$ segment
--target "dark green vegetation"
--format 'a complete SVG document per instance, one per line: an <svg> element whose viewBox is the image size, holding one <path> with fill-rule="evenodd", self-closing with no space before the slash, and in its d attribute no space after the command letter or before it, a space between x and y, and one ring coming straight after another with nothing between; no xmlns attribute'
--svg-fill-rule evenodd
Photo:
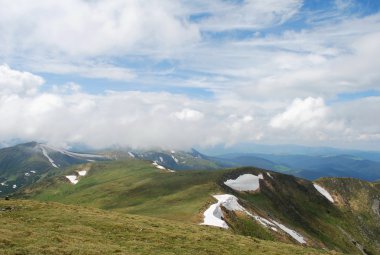
<svg viewBox="0 0 380 255"><path fill-rule="evenodd" d="M0 201L0 251L2 255L21 254L104 254L324 254L324 251L287 244L261 240L255 238L236 235L224 230L148 217L122 214L113 212L74 206L64 205L57 203L42 203L34 201L19 200Z"/></svg>
<svg viewBox="0 0 380 255"><path fill-rule="evenodd" d="M315 189L312 182L291 176L278 173L270 172L271 177L267 175L267 171L250 167L237 169L230 169L214 171L180 171L173 173L155 168L150 162L138 160L113 161L111 162L93 163L86 177L81 178L78 184L72 185L64 176L79 170L82 166L76 166L68 169L64 172L44 179L22 191L18 196L43 201L54 201L63 203L97 208L136 215L152 216L158 218L191 223L198 223L202 222L204 211L215 201L211 196L215 194L232 194L239 198L239 203L252 213L268 219L273 219L296 231L305 237L308 246L340 251L345 253L362 254L361 250L367 254L379 254L379 243L375 240L380 240L379 228L380 217L372 208L372 204L368 202L380 197L380 189L373 184L352 179L353 184L341 185L348 188L352 193L344 192L335 185L329 185L323 180L317 181L336 197L338 202L334 204L330 202ZM232 231L238 234L268 240L273 240L290 243L298 243L283 231L276 232L264 227L243 213L224 210L224 217L231 230L219 230L227 232ZM260 192L238 192L224 185L224 181L228 179L235 179L245 173L258 174L263 174L264 179L260 181ZM359 208L366 208L364 214L339 202L338 195L348 203L355 201ZM369 199L358 199L353 196L357 191ZM334 178L329 180L342 180ZM359 187L370 187L359 189ZM366 218L358 221L362 217Z"/></svg>

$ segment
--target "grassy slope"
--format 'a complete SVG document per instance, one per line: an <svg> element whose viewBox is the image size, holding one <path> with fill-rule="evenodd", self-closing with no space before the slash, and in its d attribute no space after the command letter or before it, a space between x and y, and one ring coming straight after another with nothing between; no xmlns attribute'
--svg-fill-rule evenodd
<svg viewBox="0 0 380 255"><path fill-rule="evenodd" d="M125 215L113 212L54 203L45 203L23 200L13 200L11 201L0 201L0 253L5 255L10 254L196 254L322 254L322 251L291 245L266 241L235 235L219 229L192 225L149 217ZM12 210L3 211L4 208L12 208Z"/></svg>
<svg viewBox="0 0 380 255"><path fill-rule="evenodd" d="M353 239L365 245L366 252L369 254L378 254L380 251L380 217L373 212L372 206L375 199L380 199L380 187L373 183L351 178L323 178L317 181L328 189L334 197L337 204L345 216L346 222L345 220L346 227L345 229ZM367 247L376 247L374 250Z"/></svg>
<svg viewBox="0 0 380 255"><path fill-rule="evenodd" d="M236 195L244 206L252 212L265 217L269 216L296 230L309 239L308 244L317 247L325 247L339 250L349 253L358 253L357 249L347 237L343 235L338 226L350 233L368 249L373 251L371 243L361 237L360 232L356 227L355 214L343 210L333 205L317 192L311 182L282 174L271 173L273 179L264 174L264 178L261 182L261 192L256 194L235 191L223 185L223 181L230 178L235 179L241 174L247 173L258 174L264 171L252 168L244 168L232 170L204 171L188 171L172 173L162 172L154 167L148 162L136 160L115 162L107 162L94 164L88 175L80 180L77 185L72 185L63 177L46 182L45 185L39 184L40 193L34 187L30 190L32 198L44 201L56 201L68 204L77 204L122 212L188 222L199 223L202 219L202 214L209 204L215 203L211 195L218 193L228 193ZM294 242L287 236L282 236L263 228L250 219L230 214L227 220L232 228L236 233L258 237L269 240L281 240L287 242ZM66 173L71 174L75 169L68 169ZM376 239L380 234L374 233Z"/></svg>
<svg viewBox="0 0 380 255"><path fill-rule="evenodd" d="M137 160L126 160L128 161L107 162L94 164L87 176L81 179L77 185L72 185L64 178L56 179L54 184L47 187L39 182L38 186L42 192L32 198L43 201L57 201L68 204L78 204L105 209L111 209L116 211L183 221L200 222L200 215L204 207L208 202L213 200L211 195L220 192L215 180L220 176L220 172L195 171L177 172L175 173L163 172L153 166L148 162ZM68 175L73 172L75 168L67 170ZM33 187L28 192L36 192Z"/></svg>

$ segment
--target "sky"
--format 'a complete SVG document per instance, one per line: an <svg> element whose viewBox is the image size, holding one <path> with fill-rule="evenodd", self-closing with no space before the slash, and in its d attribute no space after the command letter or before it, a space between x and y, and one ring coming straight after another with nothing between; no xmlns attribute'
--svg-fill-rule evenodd
<svg viewBox="0 0 380 255"><path fill-rule="evenodd" d="M312 146L325 146L380 151L380 1L376 0L164 0L157 1L123 0L74 0L58 1L0 0L0 143L6 144L12 141L39 141L62 147L69 147L80 144L95 148L118 146L137 148L159 147L172 149L205 148L222 145L227 147L241 143L276 144L294 144Z"/></svg>

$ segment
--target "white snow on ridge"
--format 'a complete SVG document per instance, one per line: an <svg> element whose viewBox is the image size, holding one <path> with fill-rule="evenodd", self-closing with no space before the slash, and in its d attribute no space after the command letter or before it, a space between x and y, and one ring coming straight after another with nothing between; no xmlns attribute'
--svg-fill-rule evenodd
<svg viewBox="0 0 380 255"><path fill-rule="evenodd" d="M314 183L315 184L313 184L317 191L323 195L325 197L331 202L334 203L334 200L330 193L325 189L319 185Z"/></svg>
<svg viewBox="0 0 380 255"><path fill-rule="evenodd" d="M174 172L176 171L169 169L168 169L160 165L155 161L154 160L152 164L157 168L162 170L166 170L173 173Z"/></svg>
<svg viewBox="0 0 380 255"><path fill-rule="evenodd" d="M87 172L86 170L80 170L82 171L78 171L76 172L80 175L78 176L84 176L88 173Z"/></svg>
<svg viewBox="0 0 380 255"><path fill-rule="evenodd" d="M268 178L269 176L272 180L273 178L269 172L266 172L266 173L268 176Z"/></svg>
<svg viewBox="0 0 380 255"><path fill-rule="evenodd" d="M69 176L65 176L71 183L75 185L75 183L76 185L79 181L76 175L67 175Z"/></svg>
<svg viewBox="0 0 380 255"><path fill-rule="evenodd" d="M171 154L172 159L177 163L180 161L175 157L172 155Z"/></svg>
<svg viewBox="0 0 380 255"><path fill-rule="evenodd" d="M43 146L40 146L41 149L43 154L49 161L53 167L58 168L58 167L54 162L49 156L47 152Z"/></svg>
<svg viewBox="0 0 380 255"><path fill-rule="evenodd" d="M207 225L219 227L228 229L228 227L227 223L222 219L223 215L223 213L221 207L222 206L231 211L245 211L245 209L237 202L237 198L235 196L227 194L223 194L225 195L214 195L213 197L218 200L218 202L214 204L211 205L204 213L204 222L200 224L203 225Z"/></svg>
<svg viewBox="0 0 380 255"><path fill-rule="evenodd" d="M132 152L128 152L129 156L133 158L135 158L135 156Z"/></svg>
<svg viewBox="0 0 380 255"><path fill-rule="evenodd" d="M163 170L167 169L166 168L160 165L155 161L154 160L152 164L157 168Z"/></svg>
<svg viewBox="0 0 380 255"><path fill-rule="evenodd" d="M219 227L227 229L229 228L227 224L223 219L223 215L222 206L226 209L230 211L241 211L245 213L253 218L265 227L269 228L277 233L278 231L277 227L289 235L298 242L302 244L306 243L304 237L295 231L274 220L265 218L257 215L254 215L249 212L242 206L238 203L238 199L234 195L226 194L221 195L214 195L213 197L218 200L218 201L210 206L204 213L204 221L200 225L206 225Z"/></svg>
<svg viewBox="0 0 380 255"><path fill-rule="evenodd" d="M302 244L304 244L307 242L304 239L304 237L295 231L291 229L290 229L283 225L273 220L272 220L274 224L278 226L281 229L288 234L297 241Z"/></svg>
<svg viewBox="0 0 380 255"><path fill-rule="evenodd" d="M244 175L240 175L236 180L230 179L224 182L224 184L235 190L240 191L254 191L258 190L260 186L259 181L259 179L263 179L263 175L259 174L258 176L251 174L242 174Z"/></svg>
<svg viewBox="0 0 380 255"><path fill-rule="evenodd" d="M50 146L49 146L45 144L41 144L40 147L45 149L46 148L50 150L58 152L69 156L82 159L87 159L85 160L91 161L91 159L95 158L106 158L106 156L93 154L86 154L71 152L66 150L60 149ZM88 159L89 157L90 159Z"/></svg>

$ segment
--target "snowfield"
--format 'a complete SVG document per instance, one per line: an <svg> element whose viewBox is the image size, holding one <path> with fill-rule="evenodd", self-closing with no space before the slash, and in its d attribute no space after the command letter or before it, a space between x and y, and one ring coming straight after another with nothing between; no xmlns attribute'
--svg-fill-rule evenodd
<svg viewBox="0 0 380 255"><path fill-rule="evenodd" d="M157 168L162 170L166 170L170 172L176 172L174 170L168 169L160 165L155 161L154 160L152 164Z"/></svg>
<svg viewBox="0 0 380 255"><path fill-rule="evenodd" d="M178 164L179 160L175 157L172 155L171 154L172 159Z"/></svg>
<svg viewBox="0 0 380 255"><path fill-rule="evenodd" d="M227 224L223 219L223 215L222 206L226 209L230 211L240 211L244 212L265 227L269 228L273 231L278 232L277 227L286 233L301 244L305 244L306 242L303 236L295 231L272 219L268 219L251 213L238 203L238 198L233 195L227 194L217 195L212 196L218 201L211 205L204 213L204 221L200 225L206 225L219 227L227 229L229 228Z"/></svg>
<svg viewBox="0 0 380 255"><path fill-rule="evenodd" d="M84 176L88 173L87 172L86 170L80 170L82 171L78 171L76 172L80 175L78 176Z"/></svg>
<svg viewBox="0 0 380 255"><path fill-rule="evenodd" d="M40 146L41 150L43 154L49 161L53 167L58 168L58 167L54 162L49 156L46 150L43 146Z"/></svg>
<svg viewBox="0 0 380 255"><path fill-rule="evenodd" d="M71 183L75 185L75 183L76 185L79 181L76 175L67 175L69 176L65 176Z"/></svg>
<svg viewBox="0 0 380 255"><path fill-rule="evenodd" d="M259 174L258 176L251 174L244 174L235 179L236 180L230 179L224 182L224 184L235 190L240 191L255 191L259 189L260 188L259 179L263 179L263 175Z"/></svg>
<svg viewBox="0 0 380 255"><path fill-rule="evenodd" d="M330 193L325 189L319 185L317 184L313 184L317 191L325 197L331 202L334 203L334 200Z"/></svg>
<svg viewBox="0 0 380 255"><path fill-rule="evenodd" d="M225 195L214 195L213 197L218 200L218 202L214 204L211 205L204 213L204 222L200 224L203 225L207 225L219 227L228 229L228 226L226 222L222 219L223 215L223 213L221 207L222 206L231 211L245 211L245 209L237 202L237 198L235 196L227 194L223 194Z"/></svg>
<svg viewBox="0 0 380 255"><path fill-rule="evenodd" d="M298 233L295 231L273 220L274 225L275 224L281 229L288 234L297 241L302 244L305 244L306 242L303 236Z"/></svg>

